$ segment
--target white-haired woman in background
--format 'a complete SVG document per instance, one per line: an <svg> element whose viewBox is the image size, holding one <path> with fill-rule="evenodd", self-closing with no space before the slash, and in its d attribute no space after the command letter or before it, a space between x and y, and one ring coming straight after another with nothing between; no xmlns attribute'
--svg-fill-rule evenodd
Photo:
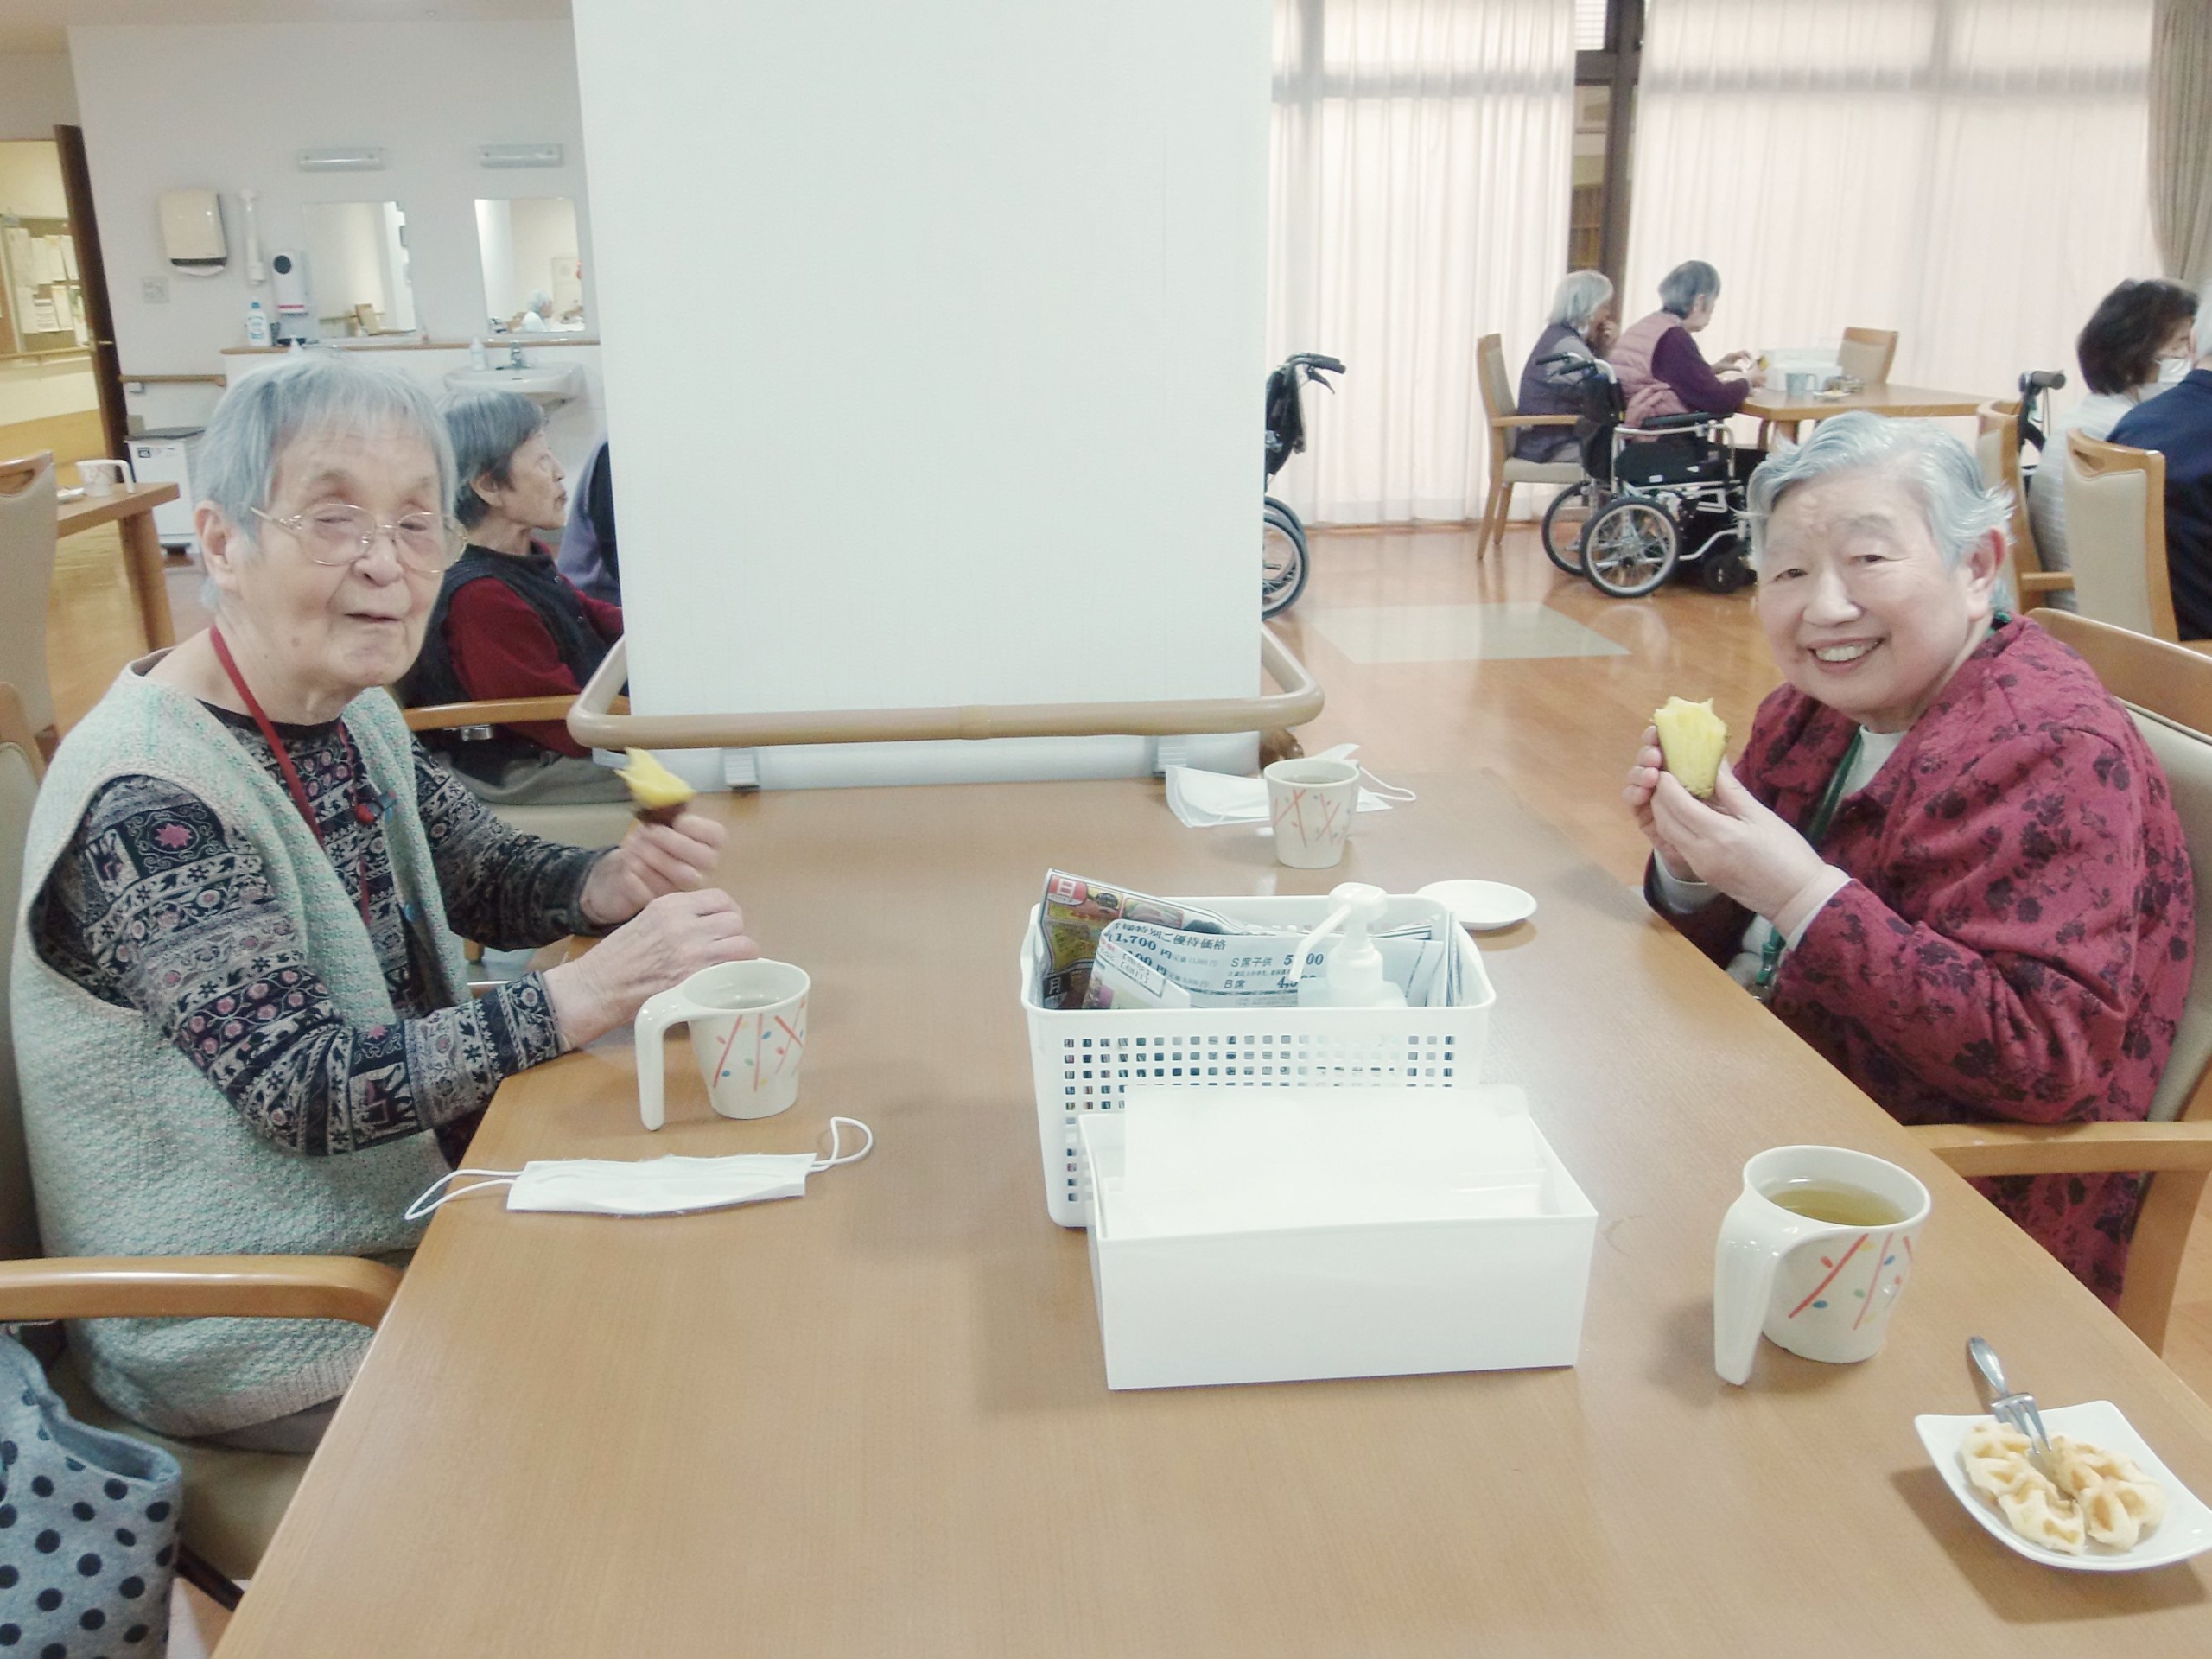
<svg viewBox="0 0 2212 1659"><path fill-rule="evenodd" d="M1969 449L1931 424L1850 413L1761 465L1748 486L1758 611L1784 684L1762 703L1739 760L1703 802L1666 772L1651 731L1628 775L1625 798L1654 851L1645 889L1655 907L1902 1122L2143 1119L2170 1055L2193 963L2192 870L2166 780L2132 723L2082 661L2031 621L1998 612L2009 498L1984 487ZM1976 1184L2107 1302L2117 1301L2142 1180L2122 1174L2005 1178Z"/></svg>
<svg viewBox="0 0 2212 1659"><path fill-rule="evenodd" d="M1580 381L1561 378L1560 365L1545 364L1544 359L1564 353L1586 359L1603 356L1613 340L1613 284L1601 271L1584 270L1569 272L1557 287L1548 323L1529 355L1521 377L1517 405L1520 414L1581 414ZM1516 458L1541 461L1577 459L1576 441L1572 426L1520 428L1513 453Z"/></svg>
<svg viewBox="0 0 2212 1659"><path fill-rule="evenodd" d="M402 1212L440 1174L502 1079L628 1021L645 998L715 963L755 954L736 903L707 884L723 836L702 817L634 829L619 849L587 852L508 829L413 741L385 687L412 661L458 536L449 515L457 479L445 424L422 391L399 373L315 353L248 378L226 392L205 435L196 523L217 610L209 629L129 667L61 746L41 790L28 836L11 1001L32 1176L46 1245L56 1255L376 1255L411 1247L422 1230ZM311 1446L365 1348L366 1333L332 1321L111 1319L72 1327L79 1368L112 1408L156 1429L278 1451ZM454 929L491 945L526 948L577 931L610 933L588 957L471 996Z"/></svg>

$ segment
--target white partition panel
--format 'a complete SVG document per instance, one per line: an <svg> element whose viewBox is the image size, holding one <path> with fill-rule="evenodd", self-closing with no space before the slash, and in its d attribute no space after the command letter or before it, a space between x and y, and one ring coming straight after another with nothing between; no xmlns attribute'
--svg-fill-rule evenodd
<svg viewBox="0 0 2212 1659"><path fill-rule="evenodd" d="M575 0L575 14L635 703L645 712L721 712L1246 695L1256 689L1269 16L1268 0L941 0L903 5L742 0Z"/></svg>

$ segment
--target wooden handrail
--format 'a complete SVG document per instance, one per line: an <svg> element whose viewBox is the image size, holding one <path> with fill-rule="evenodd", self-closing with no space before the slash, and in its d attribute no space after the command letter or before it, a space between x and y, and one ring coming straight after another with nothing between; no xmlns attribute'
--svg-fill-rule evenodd
<svg viewBox="0 0 2212 1659"><path fill-rule="evenodd" d="M402 1281L397 1269L354 1256L218 1255L172 1257L30 1258L0 1262L0 1322L98 1318L229 1317L333 1319L377 1328Z"/></svg>
<svg viewBox="0 0 2212 1659"><path fill-rule="evenodd" d="M539 697L505 699L406 708L402 710L409 729L418 732L485 726L564 720L576 698L569 695L555 695ZM617 696L613 712L627 713L628 699Z"/></svg>
<svg viewBox="0 0 2212 1659"><path fill-rule="evenodd" d="M1262 627L1261 664L1281 690L1272 695L1236 698L718 715L645 715L613 714L608 705L627 678L626 640L617 642L575 700L566 718L569 734L580 744L601 749L751 748L791 745L1112 735L1156 736L1268 730L1303 725L1319 715L1325 701L1324 690L1275 634Z"/></svg>

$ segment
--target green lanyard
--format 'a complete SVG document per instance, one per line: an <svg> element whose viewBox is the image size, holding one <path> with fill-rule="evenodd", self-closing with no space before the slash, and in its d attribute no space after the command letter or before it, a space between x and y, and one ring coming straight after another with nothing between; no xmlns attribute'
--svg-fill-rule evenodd
<svg viewBox="0 0 2212 1659"><path fill-rule="evenodd" d="M1807 840L1817 849L1825 838L1845 792L1847 783L1863 747L1864 728L1857 728L1803 832ZM1769 999L1787 943L1779 930L1772 930L1762 950L1760 966L1752 989L1762 1002Z"/></svg>

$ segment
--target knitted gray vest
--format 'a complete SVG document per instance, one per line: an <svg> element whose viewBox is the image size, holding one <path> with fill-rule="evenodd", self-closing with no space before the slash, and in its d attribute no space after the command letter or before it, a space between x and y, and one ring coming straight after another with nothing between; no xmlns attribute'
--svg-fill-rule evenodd
<svg viewBox="0 0 2212 1659"><path fill-rule="evenodd" d="M60 750L41 788L29 832L13 970L14 1031L31 1167L45 1248L50 1255L384 1253L412 1247L422 1228L402 1218L409 1201L447 1169L433 1137L425 1134L341 1157L305 1158L282 1149L249 1128L228 1101L142 1012L102 1001L47 965L30 944L28 912L98 788L120 775L149 775L194 792L258 854L272 891L343 1016L361 1027L397 1019L353 891L339 875L286 791L199 702L127 669ZM206 1435L286 1414L338 1395L349 1383L370 1338L361 1327L334 1321L209 1319L86 1321L71 1325L71 1347L92 1388L116 1409L163 1433ZM417 805L410 735L391 698L379 689L359 696L343 714L374 786L397 802L384 825L400 894L421 907L429 936L439 941L444 1001L467 995L465 963L449 931Z"/></svg>

